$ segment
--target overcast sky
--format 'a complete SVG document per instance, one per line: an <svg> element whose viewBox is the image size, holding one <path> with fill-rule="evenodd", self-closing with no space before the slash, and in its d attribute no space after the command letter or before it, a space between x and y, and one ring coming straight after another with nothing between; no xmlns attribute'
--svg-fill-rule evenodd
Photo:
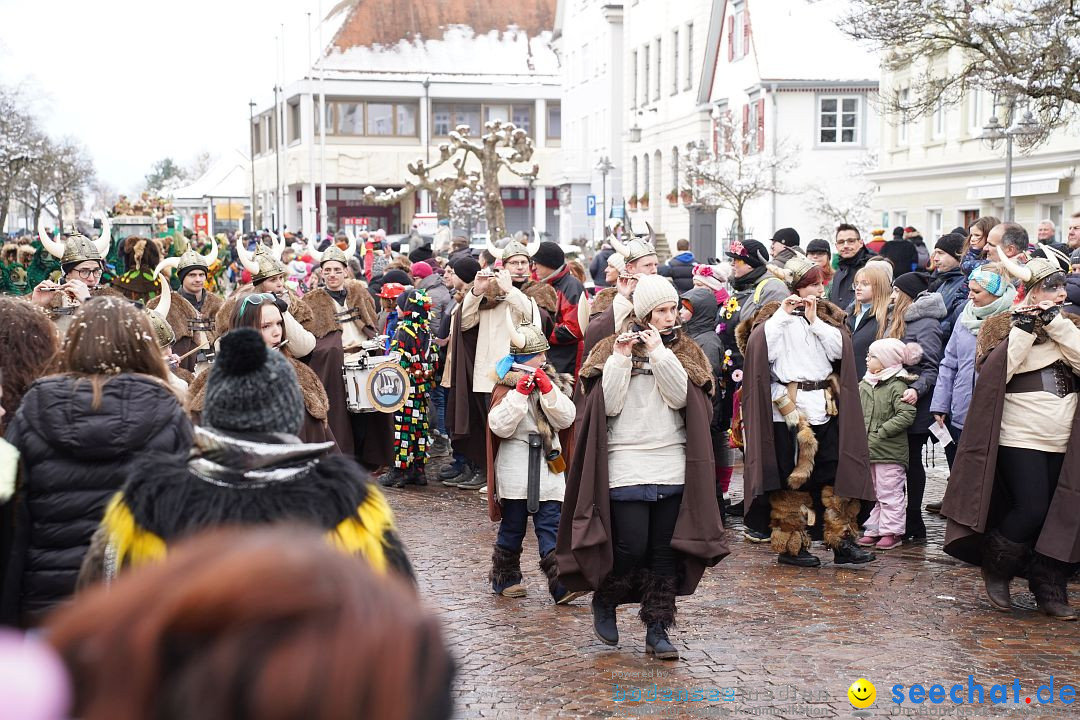
<svg viewBox="0 0 1080 720"><path fill-rule="evenodd" d="M235 147L248 153L248 100L253 99L262 106L270 105L277 76L276 36L284 22L287 68L284 85L302 76L318 51L317 34L320 0L8 0L0 0L0 82L22 86L32 96L32 109L52 134L74 136L90 150L100 177L122 192L136 192L153 162L168 155L183 165L203 149L219 155ZM312 55L308 56L308 11L312 17ZM324 29L324 41L328 44L335 22ZM324 13L336 0L321 0Z"/></svg>

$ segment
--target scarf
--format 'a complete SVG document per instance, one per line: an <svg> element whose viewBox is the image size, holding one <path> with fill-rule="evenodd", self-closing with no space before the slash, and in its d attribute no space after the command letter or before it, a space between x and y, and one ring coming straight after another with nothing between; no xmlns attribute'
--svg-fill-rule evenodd
<svg viewBox="0 0 1080 720"><path fill-rule="evenodd" d="M504 378L513 369L512 364L524 364L536 356L538 353L531 354L509 354L496 362L496 372L500 380Z"/></svg>
<svg viewBox="0 0 1080 720"><path fill-rule="evenodd" d="M344 305L347 297L348 292L347 289L343 288L340 290L334 291L327 288L326 290L328 294L332 298L338 303Z"/></svg>
<svg viewBox="0 0 1080 720"><path fill-rule="evenodd" d="M994 315L1009 311L1016 297L1016 289L1007 283L1004 294L985 307L975 307L972 301L968 301L964 306L959 319L961 324L974 335L977 335L982 324L986 319Z"/></svg>
<svg viewBox="0 0 1080 720"><path fill-rule="evenodd" d="M868 370L864 376L864 380L873 387L880 383L888 380L896 375L904 369L902 365L896 365L884 369L879 373L874 373Z"/></svg>
<svg viewBox="0 0 1080 720"><path fill-rule="evenodd" d="M764 276L767 271L767 267L754 268L752 271L741 277L732 277L730 281L733 288L738 292L751 288Z"/></svg>

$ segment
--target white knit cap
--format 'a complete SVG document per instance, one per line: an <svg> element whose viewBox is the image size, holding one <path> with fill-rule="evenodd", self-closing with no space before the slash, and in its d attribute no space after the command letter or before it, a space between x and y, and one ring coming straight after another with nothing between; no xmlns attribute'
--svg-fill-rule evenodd
<svg viewBox="0 0 1080 720"><path fill-rule="evenodd" d="M677 291L669 280L659 275L645 275L639 279L633 293L634 312L638 319L645 322L653 309L662 304L669 302L678 303L679 299Z"/></svg>

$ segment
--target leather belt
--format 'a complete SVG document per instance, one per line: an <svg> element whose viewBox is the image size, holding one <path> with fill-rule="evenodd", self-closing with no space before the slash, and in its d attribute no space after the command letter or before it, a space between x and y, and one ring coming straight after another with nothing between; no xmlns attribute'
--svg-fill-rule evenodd
<svg viewBox="0 0 1080 720"><path fill-rule="evenodd" d="M811 391L824 390L830 387L830 383L827 379L820 381L808 381L795 383L800 391Z"/></svg>
<svg viewBox="0 0 1080 720"><path fill-rule="evenodd" d="M1039 370L1017 374L1006 384L1006 393L1048 392L1060 398L1080 392L1080 380L1063 361L1059 361Z"/></svg>

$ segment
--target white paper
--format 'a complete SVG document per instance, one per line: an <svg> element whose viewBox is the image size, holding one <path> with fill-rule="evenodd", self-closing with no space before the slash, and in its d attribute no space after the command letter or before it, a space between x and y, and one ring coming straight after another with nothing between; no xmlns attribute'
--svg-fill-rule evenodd
<svg viewBox="0 0 1080 720"><path fill-rule="evenodd" d="M936 437L943 447L948 445L953 442L953 440L947 428L935 421L929 428L931 433Z"/></svg>

